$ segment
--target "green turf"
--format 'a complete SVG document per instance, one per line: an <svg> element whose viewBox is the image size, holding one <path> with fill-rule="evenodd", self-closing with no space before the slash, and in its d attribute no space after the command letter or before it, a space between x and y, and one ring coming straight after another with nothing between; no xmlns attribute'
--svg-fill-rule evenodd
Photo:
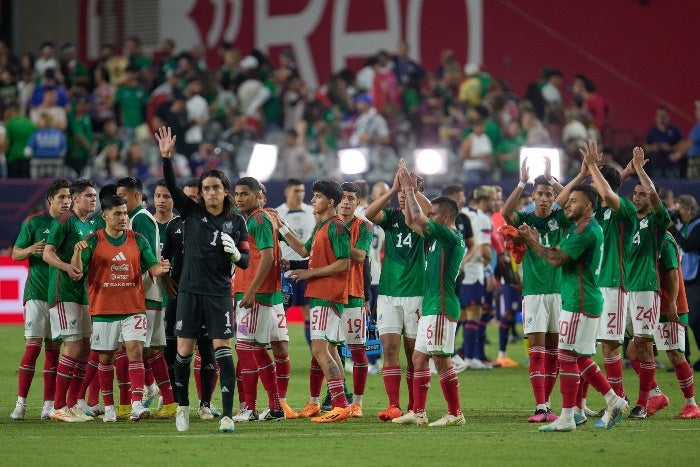
<svg viewBox="0 0 700 467"><path fill-rule="evenodd" d="M461 400L467 423L465 427L425 428L402 426L379 422L375 415L387 405L381 375L369 376L364 405L364 418L320 426L305 419L271 423L238 423L234 434L219 434L216 421L201 421L192 413L190 432L177 433L173 421L153 420L107 424L100 421L74 424L40 421L42 384L40 371L30 392L27 419L18 423L9 419L15 401L17 367L23 348L22 328L9 325L0 329L0 465L155 465L195 463L202 465L387 465L657 465L671 460L678 465L697 465L697 457L692 446L700 433L700 421L673 420L682 407L683 399L673 373L657 371L657 380L671 399L671 406L645 421L624 420L621 426L610 431L593 430L589 424L571 433L537 433L537 426L524 422L534 409L526 366L488 371L467 371L459 375ZM309 352L303 340L301 326L290 328L292 371L288 401L297 410L307 401ZM428 415L434 421L446 411L438 380L434 378L428 400ZM631 370L625 370L624 380L632 399L637 395L637 382ZM523 345L518 343L510 346L509 354L520 363L524 357ZM595 408L603 407L602 398L591 390L588 404ZM555 410L561 406L557 385L553 399ZM498 347L489 344L486 352L494 358ZM489 330L492 340L496 342L495 325ZM261 387L259 392L262 407L266 398ZM215 395L215 404L220 407L220 396ZM44 360L41 356L36 368L41 368Z"/></svg>

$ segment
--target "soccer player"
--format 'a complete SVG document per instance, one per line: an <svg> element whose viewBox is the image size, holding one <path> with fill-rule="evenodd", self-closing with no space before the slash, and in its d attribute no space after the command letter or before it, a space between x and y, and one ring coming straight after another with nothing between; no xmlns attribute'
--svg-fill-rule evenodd
<svg viewBox="0 0 700 467"><path fill-rule="evenodd" d="M554 267L538 256L536 252L528 248L523 259L523 285L522 296L523 328L529 342L529 376L536 404L535 413L527 419L531 423L551 422L557 419L548 404L557 376L557 350L558 342L557 329L561 306L561 269ZM507 199L503 208L503 215L507 223L516 227L526 224L532 226L538 231L540 243L548 247L556 246L566 233L566 228L571 224L563 209L552 210L556 194L547 177L539 176L534 180L533 197L535 204L534 212L515 211L515 207L525 186L530 178L526 159L521 166L519 183Z"/></svg>
<svg viewBox="0 0 700 467"><path fill-rule="evenodd" d="M348 303L343 312L341 327L344 333L344 341L348 346L352 356L353 364L353 396L352 411L353 417L362 417L363 398L368 372L368 360L365 348L367 333L366 322L367 318L364 289L365 279L365 263L372 239L372 227L369 222L355 215L356 210L359 205L361 189L356 183L346 182L341 185L342 193L342 198L338 208L338 215L350 231L350 241L351 245L350 254L351 264L349 274L349 292Z"/></svg>
<svg viewBox="0 0 700 467"><path fill-rule="evenodd" d="M59 359L57 367L56 389L53 408L50 414L50 419L70 422L92 420L92 417L85 415L82 408L77 406L77 397L85 375L89 351L91 328L84 277L81 271L70 264L75 244L82 240L93 231L88 215L95 211L97 194L94 181L82 179L72 182L70 189L73 207L52 223L43 253L43 260L50 265L49 271L48 298L52 336L53 340L62 340L64 345L63 355Z"/></svg>
<svg viewBox="0 0 700 467"><path fill-rule="evenodd" d="M385 251L378 288L377 311L377 325L384 353L384 363L382 371L383 380L389 403L388 408L377 415L381 421L389 421L402 415L400 403L401 368L399 364L399 356L402 335L404 352L407 357L406 382L408 389L408 410L412 409L413 403L414 372L412 358L424 293L425 242L422 237L414 232L406 223L406 195L400 184L397 172L390 189L372 201L365 214L368 220L383 229L385 234ZM430 202L420 193L418 197L424 213L429 212ZM387 207L394 195L398 198L399 209Z"/></svg>
<svg viewBox="0 0 700 467"><path fill-rule="evenodd" d="M115 422L117 417L112 393L114 372L113 365L115 353L121 337L129 359L129 377L132 395L130 419L134 421L150 417L150 410L142 404L145 374L142 351L147 335L148 320L146 314L144 291L142 284L142 265L152 276L161 276L169 272L169 263L165 260L158 261L152 254L152 250L145 237L127 228L129 219L126 202L123 197L115 195L105 199L102 204L102 213L106 226L75 245L71 265L87 275L89 306L93 324L91 348L99 353L99 381L105 405L104 422Z"/></svg>
<svg viewBox="0 0 700 467"><path fill-rule="evenodd" d="M64 179L56 179L47 187L46 196L49 210L44 210L28 216L21 225L20 232L12 250L12 258L16 261L29 260L29 273L25 286L23 298L24 303L25 343L25 351L20 362L18 377L18 394L16 406L11 415L12 420L23 420L26 412L26 400L34 376L36 362L41 351L42 342L45 342L45 359L43 371L44 391L44 404L41 414L41 419L48 419L52 408L56 381L56 368L61 342L51 340L51 332L47 293L49 278L49 265L41 258L52 222L70 209L70 182Z"/></svg>
<svg viewBox="0 0 700 467"><path fill-rule="evenodd" d="M176 415L177 405L175 401L163 352L166 345L162 285L161 279L144 272L143 285L146 301L146 312L148 319L147 337L144 346L144 356L146 372L146 385L143 393L145 406L149 408L152 402L160 393L163 398L163 408L155 415L159 418L170 418ZM159 258L162 247L158 224L155 218L142 204L143 183L136 177L125 177L117 181L117 195L124 197L129 214L129 228L142 235L147 239L154 257Z"/></svg>
<svg viewBox="0 0 700 467"><path fill-rule="evenodd" d="M577 185L572 188L565 209L566 216L572 224L559 244L553 247L544 246L540 241L540 231L524 223L518 228L528 248L552 266L562 268L561 283L562 309L559 317L558 342L560 373L560 388L562 395L562 412L556 420L539 428L541 432L571 431L576 429L575 417L579 380L583 378L604 396L607 404L606 414L593 426L597 428L611 428L618 425L629 404L614 392L596 364L590 357L595 354L596 336L603 303L602 296L597 281L602 262L603 230L593 217L593 208L597 202L597 194L591 186Z"/></svg>
<svg viewBox="0 0 700 467"><path fill-rule="evenodd" d="M234 331L232 323L233 305L231 298L231 269L233 264L245 270L249 262L247 231L242 217L236 213L230 197L230 182L223 172L216 170L205 171L200 177L201 201L197 203L185 195L177 183L172 163L175 140L170 128L161 127L155 135L163 158L163 171L167 186L184 221L184 235L187 240L184 247L183 269L178 291L175 332L178 338L174 371L179 408L176 417L176 429L186 432L189 428L189 385L190 365L196 339L200 334L202 325L206 324L208 334L213 342L216 360L220 368L220 383L222 394L222 416L219 426L220 432L233 432L234 426L232 418L233 396L235 381L235 370L230 346Z"/></svg>
<svg viewBox="0 0 700 467"><path fill-rule="evenodd" d="M295 269L290 272L290 279L295 280L306 280L306 295L309 299L311 326L311 343L312 357L310 373L310 401L298 415L301 418L311 417L312 422L327 423L344 420L353 415L343 389L343 369L337 350L337 345L343 342L344 336L341 327L341 321L344 309L348 302L348 280L350 265L350 235L346 226L336 214L336 209L342 198L341 184L333 180L314 181L312 204L315 214L319 221L310 238L304 243L292 233L290 227L283 224L280 228L280 232L296 252L302 257L309 257L309 269ZM331 396L332 410L320 416L319 396L324 377L326 378Z"/></svg>
<svg viewBox="0 0 700 467"><path fill-rule="evenodd" d="M429 216L425 216L416 198L417 187L415 174L410 174L404 165L400 163L399 168L400 183L405 189L407 208L407 222L415 232L422 236L428 244L427 265L424 274L425 292L414 351L412 356L414 371L414 402L412 410L391 421L398 424L427 425L426 401L431 379L428 359L433 358L439 375L443 394L448 406L448 413L428 426L464 426L465 419L461 411L459 396L459 380L451 361L460 309L455 288L455 281L466 249L463 237L454 224L458 209L457 203L449 197L439 197L431 201L431 210Z"/></svg>
<svg viewBox="0 0 700 467"><path fill-rule="evenodd" d="M233 291L236 295L236 346L245 398L246 408L234 417L234 421L273 421L286 419L280 403L274 364L267 350L271 340L272 328L277 325L277 314L285 314L282 304L280 255L276 229L267 213L260 207L261 189L259 182L254 177L242 177L236 183L234 190L234 198L237 209L245 216L250 248L250 263L248 268L236 271L233 281ZM256 406L257 380L258 374L268 395L268 407L259 415Z"/></svg>
<svg viewBox="0 0 700 467"><path fill-rule="evenodd" d="M285 202L276 208L279 214L298 237L304 242L310 237L316 225L313 207L303 202L305 191L305 187L302 180L292 178L287 181L284 190ZM309 312L309 302L305 295L306 280L296 280L294 284L292 299L288 306L300 306L304 320L304 330L307 343L311 346ZM283 260L290 261L301 261L302 257L283 241L280 245Z"/></svg>

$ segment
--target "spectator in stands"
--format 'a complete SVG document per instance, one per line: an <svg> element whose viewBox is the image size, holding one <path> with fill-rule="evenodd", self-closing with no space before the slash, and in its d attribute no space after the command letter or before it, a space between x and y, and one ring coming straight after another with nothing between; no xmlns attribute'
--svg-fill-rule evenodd
<svg viewBox="0 0 700 467"><path fill-rule="evenodd" d="M119 136L119 128L116 119L112 118L104 122L102 130L101 136L97 142L96 152L99 153L103 151L108 144L117 144L120 154L124 146L124 142ZM95 130L94 126L92 130Z"/></svg>
<svg viewBox="0 0 700 467"><path fill-rule="evenodd" d="M94 176L96 177L108 179L117 179L129 176L129 170L125 163L121 161L120 150L117 144L113 143L109 143L96 157L94 163Z"/></svg>
<svg viewBox="0 0 700 467"><path fill-rule="evenodd" d="M32 134L25 148L25 155L30 158L32 157L40 159L57 159L65 156L67 149L67 143L65 133L53 125L51 113L45 112L41 112L38 116L36 123L37 128Z"/></svg>
<svg viewBox="0 0 700 467"><path fill-rule="evenodd" d="M491 179L490 172L492 166L493 152L493 145L491 140L485 132L485 121L479 118L471 121L470 120L472 132L462 141L460 148L460 154L462 161L462 183L469 185L478 184Z"/></svg>
<svg viewBox="0 0 700 467"><path fill-rule="evenodd" d="M149 166L144 157L142 146L136 142L132 142L127 146L126 163L130 175L141 180L147 179L149 175Z"/></svg>
<svg viewBox="0 0 700 467"><path fill-rule="evenodd" d="M88 92L90 85L90 75L87 66L77 59L75 46L71 43L66 43L61 47L60 64L60 72L64 79L64 85L71 90L74 86L79 88L80 92Z"/></svg>
<svg viewBox="0 0 700 467"><path fill-rule="evenodd" d="M114 89L110 82L109 72L105 66L96 67L93 74L95 87L90 95L90 111L93 127L96 132L101 132L106 121L115 118L114 107Z"/></svg>
<svg viewBox="0 0 700 467"><path fill-rule="evenodd" d="M563 75L561 71L549 68L543 69L543 80L541 83L541 92L545 105L544 121L548 123L558 123L560 126L564 120L563 107L563 99L560 91L563 81Z"/></svg>
<svg viewBox="0 0 700 467"><path fill-rule="evenodd" d="M33 90L29 102L31 108L36 107L42 104L44 97L44 92L49 89L55 90L57 94L56 105L62 107L66 107L70 105L70 100L67 91L61 86L57 77L56 69L50 68L43 72L41 84Z"/></svg>
<svg viewBox="0 0 700 467"><path fill-rule="evenodd" d="M90 163L90 160L94 153L94 136L92 123L89 117L89 101L87 95L78 95L75 99L74 104L74 108L70 113L68 119L68 124L69 150L66 164L72 168L80 175L85 167Z"/></svg>
<svg viewBox="0 0 700 467"><path fill-rule="evenodd" d="M66 130L67 126L67 116L65 108L57 105L58 94L56 88L46 88L43 93L42 104L31 109L30 116L35 125L38 125L39 115L43 113L47 113L51 116L52 126L61 130Z"/></svg>
<svg viewBox="0 0 700 467"><path fill-rule="evenodd" d="M29 160L25 154L25 149L31 136L36 129L35 125L30 118L20 115L18 104L11 103L7 108L5 112L4 117L6 136L6 146L7 174L9 178L29 178L30 174L29 165Z"/></svg>
<svg viewBox="0 0 700 467"><path fill-rule="evenodd" d="M155 50L152 55L152 66L156 73L157 83L163 83L170 72L175 72L177 65L177 60L175 55L176 43L173 38L166 38L158 49Z"/></svg>
<svg viewBox="0 0 700 467"><path fill-rule="evenodd" d="M423 147L436 145L440 143L439 132L441 127L446 120L444 113L443 99L442 95L438 90L434 89L431 93L420 105L418 111L418 116L420 120L419 132L417 136L418 145Z"/></svg>
<svg viewBox="0 0 700 467"><path fill-rule="evenodd" d="M649 160L650 167L646 169L651 177L660 177L679 178L681 175L681 168L679 162L683 156L682 146L684 142L682 133L678 127L671 123L668 110L665 106L659 106L656 110L654 125L647 131L644 149L646 156Z"/></svg>
<svg viewBox="0 0 700 467"><path fill-rule="evenodd" d="M202 96L202 81L201 76L194 76L187 84L183 92L187 100L185 105L187 112L187 130L185 133L185 141L188 145L199 146L204 140L204 126L209 122L209 112L207 100Z"/></svg>
<svg viewBox="0 0 700 467"><path fill-rule="evenodd" d="M412 81L421 81L425 73L425 72L421 65L412 60L408 55L408 44L404 41L400 41L395 55L392 59L393 63L393 71L400 86L407 86Z"/></svg>
<svg viewBox="0 0 700 467"><path fill-rule="evenodd" d="M590 114L597 129L602 133L604 132L609 110L609 106L605 99L596 93L596 86L594 82L584 74L580 74L575 76L572 87L572 93L576 96L581 98L586 109Z"/></svg>
<svg viewBox="0 0 700 467"><path fill-rule="evenodd" d="M398 112L400 104L400 95L397 78L393 70L393 64L387 51L381 49L377 54L377 60L374 66L374 74L371 91L375 107L379 113L389 119Z"/></svg>
<svg viewBox="0 0 700 467"><path fill-rule="evenodd" d="M521 124L526 133L526 138L525 145L529 147L552 147L552 141L548 132L541 120L536 115L534 111L530 109L526 109L521 112Z"/></svg>
<svg viewBox="0 0 700 467"><path fill-rule="evenodd" d="M482 90L481 81L479 77L479 66L474 63L469 63L464 66L464 73L466 77L459 85L458 101L470 107L473 107L481 104L482 98Z"/></svg>
<svg viewBox="0 0 700 467"><path fill-rule="evenodd" d="M692 128L688 136L689 142L689 148L687 152L688 159L687 178L695 179L700 178L700 100L696 100L694 104L695 106L695 117L697 121Z"/></svg>
<svg viewBox="0 0 700 467"><path fill-rule="evenodd" d="M60 70L60 65L55 56L55 43L52 41L44 41L41 45L40 55L34 65L34 69L39 76L43 76L48 69L52 69L56 71ZM59 81L63 79L60 73L55 74Z"/></svg>
<svg viewBox="0 0 700 467"><path fill-rule="evenodd" d="M285 142L279 149L278 162L274 174L274 178L281 180L286 180L292 178L305 180L310 172L314 170L314 165L312 164L306 149L302 144L299 144L299 139L296 130L287 130Z"/></svg>
<svg viewBox="0 0 700 467"><path fill-rule="evenodd" d="M135 137L135 131L138 126L144 123L145 119L145 108L147 104L148 94L137 80L139 69L134 65L130 65L125 69L124 76L124 82L117 91L114 98L116 112L119 117L120 124L124 129L124 139L131 142Z"/></svg>
<svg viewBox="0 0 700 467"><path fill-rule="evenodd" d="M373 106L373 101L371 95L364 93L357 96L354 100L358 114L353 126L352 132L349 138L348 142L351 147L355 147L379 145L388 145L390 142L390 136L388 126L386 120L377 111Z"/></svg>
<svg viewBox="0 0 700 467"><path fill-rule="evenodd" d="M365 66L358 71L356 77L356 85L360 92L370 92L374 81L375 71L375 66L378 60L377 55L372 55L374 56L369 57L365 63Z"/></svg>
<svg viewBox="0 0 700 467"><path fill-rule="evenodd" d="M520 163L519 158L520 150L525 144L526 139L519 121L515 119L508 123L504 137L495 150L496 160L501 170L501 174L505 177L516 175L519 171L519 167Z"/></svg>
<svg viewBox="0 0 700 467"><path fill-rule="evenodd" d="M140 38L135 36L131 36L126 39L124 52L129 61L129 65L134 65L140 71L144 71L151 67L151 58L147 56L143 50Z"/></svg>
<svg viewBox="0 0 700 467"><path fill-rule="evenodd" d="M283 107L283 129L286 131L298 129L299 123L303 118L306 102L306 98L307 88L297 72L292 72L287 79L286 86L282 99Z"/></svg>
<svg viewBox="0 0 700 467"><path fill-rule="evenodd" d="M18 102L21 115L27 115L30 105L30 101L35 89L34 73L30 71L21 71L20 79L17 83L18 95Z"/></svg>

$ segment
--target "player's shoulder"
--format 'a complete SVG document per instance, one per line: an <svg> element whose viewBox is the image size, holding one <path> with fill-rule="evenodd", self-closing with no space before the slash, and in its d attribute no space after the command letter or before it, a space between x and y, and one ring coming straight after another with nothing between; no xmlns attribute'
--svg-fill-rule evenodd
<svg viewBox="0 0 700 467"><path fill-rule="evenodd" d="M597 220L593 217L587 217L580 220L580 221L576 226L575 231L577 234L581 234L587 231L594 232L598 230L602 231L601 227Z"/></svg>
<svg viewBox="0 0 700 467"><path fill-rule="evenodd" d="M26 217L23 222L23 224L28 224L42 221L47 220L51 217L47 210L43 210L31 214Z"/></svg>
<svg viewBox="0 0 700 467"><path fill-rule="evenodd" d="M349 231L348 226L337 216L329 220L328 227L329 231L334 230L336 234L342 234Z"/></svg>
<svg viewBox="0 0 700 467"><path fill-rule="evenodd" d="M76 217L73 211L69 210L57 218L57 223L61 225L67 224L68 223Z"/></svg>

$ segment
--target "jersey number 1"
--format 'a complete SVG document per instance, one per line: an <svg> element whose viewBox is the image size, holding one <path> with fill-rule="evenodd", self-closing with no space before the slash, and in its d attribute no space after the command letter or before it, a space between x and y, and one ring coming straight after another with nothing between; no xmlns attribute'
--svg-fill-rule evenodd
<svg viewBox="0 0 700 467"><path fill-rule="evenodd" d="M217 245L217 239L219 235L219 231L217 229L213 234L213 238L211 242L210 241L210 245L215 246Z"/></svg>

